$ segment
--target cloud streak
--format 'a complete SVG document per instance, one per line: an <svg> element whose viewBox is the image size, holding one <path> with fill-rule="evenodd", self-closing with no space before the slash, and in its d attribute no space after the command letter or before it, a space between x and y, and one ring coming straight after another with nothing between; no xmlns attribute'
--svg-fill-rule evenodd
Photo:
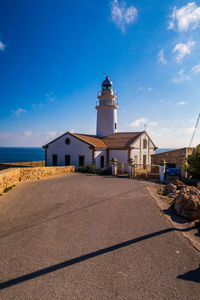
<svg viewBox="0 0 200 300"><path fill-rule="evenodd" d="M180 43L175 46L173 50L173 53L177 53L176 60L179 64L185 56L190 54L193 47L194 47L195 43L195 41L190 41L185 44L181 43Z"/></svg>
<svg viewBox="0 0 200 300"><path fill-rule="evenodd" d="M189 29L193 30L197 28L200 24L200 6L197 6L195 2L191 2L179 9L175 6L169 20L169 24L168 29L172 29L180 32L185 31L186 31Z"/></svg>
<svg viewBox="0 0 200 300"><path fill-rule="evenodd" d="M164 54L164 50L163 49L159 51L161 52L158 53L158 61L162 63L162 64L166 64L167 62L167 61Z"/></svg>
<svg viewBox="0 0 200 300"><path fill-rule="evenodd" d="M182 69L181 69L178 74L178 76L172 79L172 82L176 84L176 83L180 83L184 81L190 80L190 77L188 75L184 74L184 70Z"/></svg>
<svg viewBox="0 0 200 300"><path fill-rule="evenodd" d="M118 0L113 0L111 3L111 16L112 20L122 31L124 33L127 25L132 23L136 20L138 13L137 9L132 5L133 6L126 7L126 2L124 1L120 3Z"/></svg>
<svg viewBox="0 0 200 300"><path fill-rule="evenodd" d="M0 43L0 50L3 51L4 51L4 50L6 46L1 40Z"/></svg>
<svg viewBox="0 0 200 300"><path fill-rule="evenodd" d="M23 113L27 113L27 110L25 109L19 108L15 111L12 112L18 117Z"/></svg>

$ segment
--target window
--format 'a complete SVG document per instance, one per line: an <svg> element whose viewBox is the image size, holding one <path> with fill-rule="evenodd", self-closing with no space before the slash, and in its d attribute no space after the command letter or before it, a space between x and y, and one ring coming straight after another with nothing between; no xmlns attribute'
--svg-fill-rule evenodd
<svg viewBox="0 0 200 300"><path fill-rule="evenodd" d="M115 123L115 131L117 128L117 123Z"/></svg>
<svg viewBox="0 0 200 300"><path fill-rule="evenodd" d="M65 166L69 166L70 164L70 155L65 155Z"/></svg>
<svg viewBox="0 0 200 300"><path fill-rule="evenodd" d="M134 163L137 164L138 164L138 156L134 156Z"/></svg>
<svg viewBox="0 0 200 300"><path fill-rule="evenodd" d="M58 158L57 154L53 154L52 157L52 162L53 166L57 166L57 158Z"/></svg>
<svg viewBox="0 0 200 300"><path fill-rule="evenodd" d="M147 140L145 138L143 141L143 149L146 149L147 147Z"/></svg>
<svg viewBox="0 0 200 300"><path fill-rule="evenodd" d="M85 156L81 156L80 154L79 159L79 167L84 166L85 160Z"/></svg>
<svg viewBox="0 0 200 300"><path fill-rule="evenodd" d="M146 169L146 155L143 155L143 168Z"/></svg>
<svg viewBox="0 0 200 300"><path fill-rule="evenodd" d="M104 168L104 156L101 156L100 164L100 168Z"/></svg>
<svg viewBox="0 0 200 300"><path fill-rule="evenodd" d="M69 145L71 141L69 140L71 139L67 138L65 140L65 144L68 145Z"/></svg>

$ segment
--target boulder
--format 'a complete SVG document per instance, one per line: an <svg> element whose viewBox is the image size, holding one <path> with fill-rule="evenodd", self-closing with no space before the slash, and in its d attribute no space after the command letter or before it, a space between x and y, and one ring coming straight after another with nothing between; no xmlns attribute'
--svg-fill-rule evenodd
<svg viewBox="0 0 200 300"><path fill-rule="evenodd" d="M173 192L166 195L168 196L166 197L171 198L175 198L176 196L176 192Z"/></svg>
<svg viewBox="0 0 200 300"><path fill-rule="evenodd" d="M192 186L188 186L181 189L180 192L175 199L175 205L174 207L178 215L185 217L191 220L194 220L200 218L200 191L196 188Z"/></svg>
<svg viewBox="0 0 200 300"><path fill-rule="evenodd" d="M177 186L171 183L170 183L166 185L163 192L164 195L167 195L171 193L175 193L177 189Z"/></svg>
<svg viewBox="0 0 200 300"><path fill-rule="evenodd" d="M183 183L180 179L176 179L175 181L175 185L176 185L178 190L182 189L185 185L184 182Z"/></svg>

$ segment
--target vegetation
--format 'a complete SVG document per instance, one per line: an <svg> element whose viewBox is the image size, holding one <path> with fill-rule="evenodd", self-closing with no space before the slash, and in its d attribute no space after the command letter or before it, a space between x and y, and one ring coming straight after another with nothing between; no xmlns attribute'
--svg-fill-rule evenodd
<svg viewBox="0 0 200 300"><path fill-rule="evenodd" d="M79 167L79 172L86 173L96 174L105 175L110 175L111 173L111 168L109 167L103 170L99 169L96 168L95 165L86 165L82 167Z"/></svg>
<svg viewBox="0 0 200 300"><path fill-rule="evenodd" d="M187 159L187 160L188 168L187 166L188 175L195 179L196 177L196 179L200 179L200 144L196 147L196 151L195 155L189 155Z"/></svg>
<svg viewBox="0 0 200 300"><path fill-rule="evenodd" d="M11 190L12 190L13 186L14 187L16 186L15 185L5 188L3 192L6 193Z"/></svg>

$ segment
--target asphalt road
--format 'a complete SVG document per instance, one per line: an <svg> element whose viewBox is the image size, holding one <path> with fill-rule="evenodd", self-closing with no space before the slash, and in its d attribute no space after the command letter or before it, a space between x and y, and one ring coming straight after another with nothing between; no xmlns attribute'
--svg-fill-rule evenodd
<svg viewBox="0 0 200 300"><path fill-rule="evenodd" d="M25 183L17 186L5 196L0 197L0 299L93 299L200 299L200 254L162 215L154 202L145 189L142 182L129 179L98 176L75 173L30 183Z"/></svg>

